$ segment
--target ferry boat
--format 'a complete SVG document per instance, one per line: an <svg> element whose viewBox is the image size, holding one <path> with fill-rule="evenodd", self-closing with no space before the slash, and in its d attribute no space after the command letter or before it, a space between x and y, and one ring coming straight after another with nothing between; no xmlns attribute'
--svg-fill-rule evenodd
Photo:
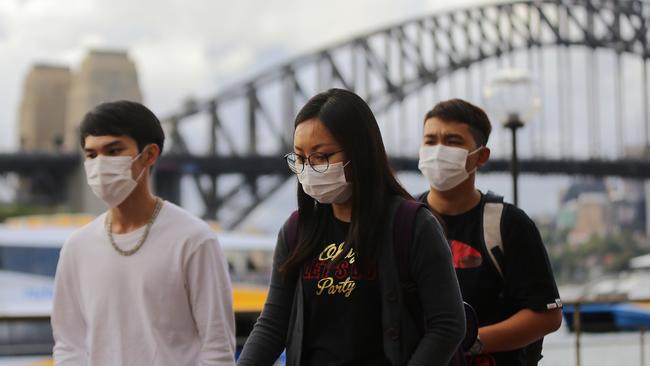
<svg viewBox="0 0 650 366"><path fill-rule="evenodd" d="M629 331L645 329L650 329L650 273L650 254L631 259L629 264L630 270L616 275L602 277L586 285L579 296L573 301L566 301L563 310L565 320L570 330L575 331L574 318L577 304L579 304L581 331L588 332L598 332Z"/></svg>

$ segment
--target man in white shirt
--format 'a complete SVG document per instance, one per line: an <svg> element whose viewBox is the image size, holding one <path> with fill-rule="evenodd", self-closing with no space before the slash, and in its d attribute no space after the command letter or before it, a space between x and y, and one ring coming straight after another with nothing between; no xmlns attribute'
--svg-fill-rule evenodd
<svg viewBox="0 0 650 366"><path fill-rule="evenodd" d="M163 149L164 133L156 116L144 106L135 102L120 101L98 105L84 117L80 130L80 143L84 150L87 181L94 193L110 207L108 211L74 233L63 245L56 274L52 321L55 342L54 361L56 366L120 366L159 366L234 365L235 335L231 288L227 265L215 235L208 225L177 206L154 196L149 187L151 169Z"/></svg>

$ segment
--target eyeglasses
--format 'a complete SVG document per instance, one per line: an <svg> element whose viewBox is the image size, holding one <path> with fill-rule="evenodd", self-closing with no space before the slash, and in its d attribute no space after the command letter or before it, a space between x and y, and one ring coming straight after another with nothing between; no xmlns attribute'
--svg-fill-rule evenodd
<svg viewBox="0 0 650 366"><path fill-rule="evenodd" d="M330 164L329 159L332 156L345 150L339 150L331 153L314 152L306 157L300 155L293 152L284 155L290 170L296 174L302 173L306 164L308 164L315 172L323 173L328 170Z"/></svg>

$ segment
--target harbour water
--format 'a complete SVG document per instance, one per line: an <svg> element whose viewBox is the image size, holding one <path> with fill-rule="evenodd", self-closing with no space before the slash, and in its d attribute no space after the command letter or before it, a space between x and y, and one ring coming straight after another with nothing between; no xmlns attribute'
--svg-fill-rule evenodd
<svg viewBox="0 0 650 366"><path fill-rule="evenodd" d="M618 333L583 333L581 337L581 366L627 366L650 365L650 343L646 334L644 344L645 364L641 363L641 337L639 331ZM561 329L545 338L543 356L540 366L576 366L576 359L575 334L569 332L564 323Z"/></svg>

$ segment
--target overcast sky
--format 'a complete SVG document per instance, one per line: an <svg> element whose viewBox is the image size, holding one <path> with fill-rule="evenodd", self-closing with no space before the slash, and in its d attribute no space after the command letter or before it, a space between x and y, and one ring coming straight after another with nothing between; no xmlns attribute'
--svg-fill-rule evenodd
<svg viewBox="0 0 650 366"><path fill-rule="evenodd" d="M24 77L34 63L53 63L76 68L90 48L110 48L127 49L137 65L145 101L158 115L179 107L184 97L210 95L226 82L236 80L252 72L300 54L367 31L450 7L461 7L488 1L484 0L331 0L327 1L283 0L268 1L256 0L223 1L211 0L55 0L0 0L0 125L4 132L0 136L0 151L14 149L17 143L16 127Z"/></svg>
<svg viewBox="0 0 650 366"><path fill-rule="evenodd" d="M369 31L441 10L495 2L491 0L335 0L324 1L302 0L240 0L234 1L198 0L0 0L0 126L4 132L0 134L0 151L13 150L17 145L17 121L24 77L34 63L51 63L76 68L89 49L127 49L138 68L140 84L146 102L160 117L178 108L187 96L201 97L211 95L229 83L293 57ZM534 211L551 212L557 208L556 193L567 184L566 179L536 179L522 188L523 206ZM484 185L508 195L509 190L508 179L504 178L485 178ZM550 200L533 193L540 190L553 192Z"/></svg>

